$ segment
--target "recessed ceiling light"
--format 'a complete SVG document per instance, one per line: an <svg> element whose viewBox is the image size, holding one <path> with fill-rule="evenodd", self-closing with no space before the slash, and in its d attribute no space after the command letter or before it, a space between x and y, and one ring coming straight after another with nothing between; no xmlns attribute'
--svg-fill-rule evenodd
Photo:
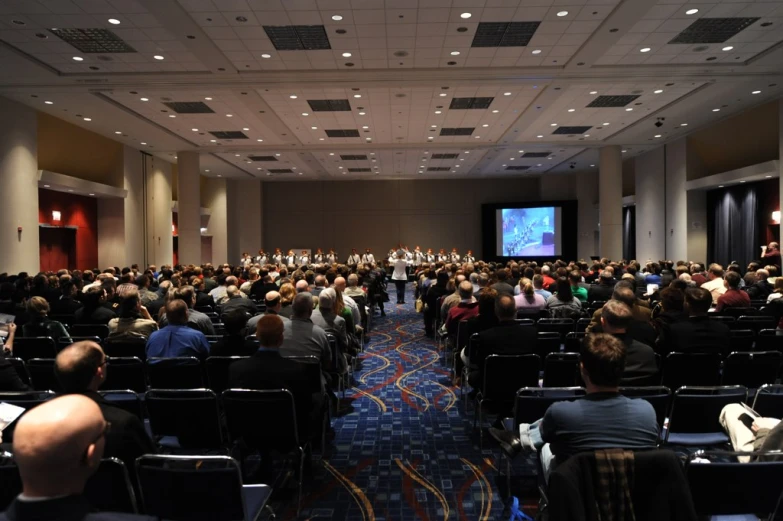
<svg viewBox="0 0 783 521"><path fill-rule="evenodd" d="M543 165L541 164L537 164L537 167L541 167Z"/></svg>
<svg viewBox="0 0 783 521"><path fill-rule="evenodd" d="M339 21L343 20L343 16L339 15L334 15L330 18L335 21Z"/></svg>
<svg viewBox="0 0 783 521"><path fill-rule="evenodd" d="M557 11L557 16L560 17L564 17L568 15L570 13L567 11L559 11L558 13Z"/></svg>
<svg viewBox="0 0 783 521"><path fill-rule="evenodd" d="M46 184L42 186L45 188L49 188L51 186Z"/></svg>
<svg viewBox="0 0 783 521"><path fill-rule="evenodd" d="M54 103L51 101L45 101L44 103L48 105L52 105Z"/></svg>
<svg viewBox="0 0 783 521"><path fill-rule="evenodd" d="M511 94L511 92L504 92L504 96L510 96Z"/></svg>
<svg viewBox="0 0 783 521"><path fill-rule="evenodd" d="M524 154L524 150L520 150L518 151L520 154Z"/></svg>
<svg viewBox="0 0 783 521"><path fill-rule="evenodd" d="M431 128L437 128L437 125L431 125Z"/></svg>
<svg viewBox="0 0 783 521"><path fill-rule="evenodd" d="M198 130L197 128L192 128L191 130L195 132L199 131Z"/></svg>
<svg viewBox="0 0 783 521"><path fill-rule="evenodd" d="M121 22L119 20L114 18L109 18L108 21L109 23L115 25L119 25Z"/></svg>
<svg viewBox="0 0 783 521"><path fill-rule="evenodd" d="M625 110L629 112L634 110L632 109L634 108L626 108Z"/></svg>
<svg viewBox="0 0 783 521"><path fill-rule="evenodd" d="M361 128L366 129L370 128L368 127L370 126L364 126Z"/></svg>
<svg viewBox="0 0 783 521"><path fill-rule="evenodd" d="M215 139L211 139L210 142L215 143L216 143L216 140Z"/></svg>
<svg viewBox="0 0 783 521"><path fill-rule="evenodd" d="M679 126L688 126L688 123L683 123Z"/></svg>
<svg viewBox="0 0 783 521"><path fill-rule="evenodd" d="M753 96L754 95L759 94L762 92L759 90L755 90L757 91L752 91Z"/></svg>
<svg viewBox="0 0 783 521"><path fill-rule="evenodd" d="M207 101L210 101L214 98L210 97L205 97L204 99Z"/></svg>
<svg viewBox="0 0 783 521"><path fill-rule="evenodd" d="M440 97L444 97L447 96L447 93L440 93L439 95Z"/></svg>
<svg viewBox="0 0 783 521"><path fill-rule="evenodd" d="M261 54L261 57L264 59L268 59L272 57L270 56L272 55L264 53L266 54Z"/></svg>
<svg viewBox="0 0 783 521"><path fill-rule="evenodd" d="M148 101L148 98L143 97L141 98L139 99L144 102Z"/></svg>
<svg viewBox="0 0 783 521"><path fill-rule="evenodd" d="M573 112L576 110L572 108L573 109L568 109L568 112Z"/></svg>
<svg viewBox="0 0 783 521"><path fill-rule="evenodd" d="M468 154L470 153L470 151L466 151L463 153Z"/></svg>
<svg viewBox="0 0 783 521"><path fill-rule="evenodd" d="M660 138L661 136L659 133L658 135L654 135L654 138Z"/></svg>
<svg viewBox="0 0 783 521"><path fill-rule="evenodd" d="M251 128L245 127L243 127L243 131L249 131L250 129Z"/></svg>
<svg viewBox="0 0 783 521"><path fill-rule="evenodd" d="M226 117L233 117L233 115L231 114L226 114Z"/></svg>
<svg viewBox="0 0 783 521"><path fill-rule="evenodd" d="M261 138L257 139L257 142L263 142L263 139L259 139Z"/></svg>
<svg viewBox="0 0 783 521"><path fill-rule="evenodd" d="M352 97L356 98L360 98L363 96L360 94L356 94Z"/></svg>
<svg viewBox="0 0 783 521"><path fill-rule="evenodd" d="M537 135L537 138L542 138L545 136L541 135Z"/></svg>
<svg viewBox="0 0 783 521"><path fill-rule="evenodd" d="M536 49L532 51L532 54L536 55L541 53L542 51L540 49Z"/></svg>
<svg viewBox="0 0 783 521"><path fill-rule="evenodd" d="M591 164L590 167L595 167L595 165L593 164Z"/></svg>
<svg viewBox="0 0 783 521"><path fill-rule="evenodd" d="M293 95L293 94L288 97L291 99L297 99L298 97L297 95Z"/></svg>
<svg viewBox="0 0 783 521"><path fill-rule="evenodd" d="M745 183L745 181L740 181L740 185L741 184Z"/></svg>
<svg viewBox="0 0 783 521"><path fill-rule="evenodd" d="M217 174L218 179L219 178L223 176L221 174Z"/></svg>
<svg viewBox="0 0 783 521"><path fill-rule="evenodd" d="M75 61L80 62L84 60L83 58L78 56L74 56L73 59Z"/></svg>
<svg viewBox="0 0 783 521"><path fill-rule="evenodd" d="M499 113L499 110L496 109L491 112L493 113Z"/></svg>
<svg viewBox="0 0 783 521"><path fill-rule="evenodd" d="M487 124L483 124L482 127L486 128L486 127L490 126Z"/></svg>
<svg viewBox="0 0 783 521"><path fill-rule="evenodd" d="M309 116L309 114L305 112L304 113L303 111L302 116Z"/></svg>
<svg viewBox="0 0 783 521"><path fill-rule="evenodd" d="M503 164L500 166L505 167L507 166L507 164Z"/></svg>
<svg viewBox="0 0 783 521"><path fill-rule="evenodd" d="M452 56L456 56L460 55L460 52L459 51L453 51L450 53Z"/></svg>
<svg viewBox="0 0 783 521"><path fill-rule="evenodd" d="M727 46L722 48L722 51L729 51L733 50L734 47L732 46Z"/></svg>
<svg viewBox="0 0 783 521"><path fill-rule="evenodd" d="M603 126L608 126L611 124L608 122L606 122L601 125Z"/></svg>
<svg viewBox="0 0 783 521"><path fill-rule="evenodd" d="M433 136L429 136L428 139L434 139L434 137Z"/></svg>
<svg viewBox="0 0 783 521"><path fill-rule="evenodd" d="M620 152L625 153L627 152L627 150L623 150Z"/></svg>
<svg viewBox="0 0 783 521"><path fill-rule="evenodd" d="M480 139L480 136L475 136L475 139Z"/></svg>
<svg viewBox="0 0 783 521"><path fill-rule="evenodd" d="M207 169L204 171L208 173L211 171L208 169Z"/></svg>
<svg viewBox="0 0 783 521"><path fill-rule="evenodd" d="M599 93L596 91L590 91L590 92L591 95L595 95Z"/></svg>
<svg viewBox="0 0 783 521"><path fill-rule="evenodd" d="M765 176L765 178L770 178L773 176L767 175L769 176Z"/></svg>
<svg viewBox="0 0 783 521"><path fill-rule="evenodd" d="M311 130L317 130L318 128L317 126L313 126L312 125Z"/></svg>
<svg viewBox="0 0 783 521"><path fill-rule="evenodd" d="M719 112L720 110L720 108L716 108L711 111L715 112Z"/></svg>
<svg viewBox="0 0 783 521"><path fill-rule="evenodd" d="M333 156L334 156L334 153L331 153L328 155Z"/></svg>
<svg viewBox="0 0 783 521"><path fill-rule="evenodd" d="M686 15L691 15L695 14L699 12L699 9L694 8L686 11Z"/></svg>
<svg viewBox="0 0 783 521"><path fill-rule="evenodd" d="M554 127L558 125L557 123L554 123L550 124L550 126Z"/></svg>
<svg viewBox="0 0 783 521"><path fill-rule="evenodd" d="M508 159L511 161L516 160L514 159L516 158L512 157Z"/></svg>
<svg viewBox="0 0 783 521"><path fill-rule="evenodd" d="M360 112L358 114L361 116L363 116L367 113L363 112Z"/></svg>
<svg viewBox="0 0 783 521"><path fill-rule="evenodd" d="M461 14L460 17L464 19L468 19L471 18L472 14L468 12L465 12Z"/></svg>
<svg viewBox="0 0 783 521"><path fill-rule="evenodd" d="M164 57L160 55L155 55L152 57L156 60L164 60Z"/></svg>
<svg viewBox="0 0 783 521"><path fill-rule="evenodd" d="M724 185L720 185L717 187L722 188L724 187Z"/></svg>
<svg viewBox="0 0 783 521"><path fill-rule="evenodd" d="M240 157L240 154L235 154L235 157Z"/></svg>
<svg viewBox="0 0 783 521"><path fill-rule="evenodd" d="M176 118L176 115L172 114L168 116L171 118Z"/></svg>
<svg viewBox="0 0 783 521"><path fill-rule="evenodd" d="M434 114L440 114L443 112L439 110L438 110L434 112L436 113Z"/></svg>
<svg viewBox="0 0 783 521"><path fill-rule="evenodd" d="M651 51L651 48L647 47L639 49L641 50L639 52L646 53Z"/></svg>
<svg viewBox="0 0 783 521"><path fill-rule="evenodd" d="M275 156L278 157L282 154L279 153L276 153Z"/></svg>
<svg viewBox="0 0 783 521"><path fill-rule="evenodd" d="M147 145L147 143L145 142L141 142L141 145Z"/></svg>
<svg viewBox="0 0 783 521"><path fill-rule="evenodd" d="M591 136L589 134L585 134L583 137L587 138Z"/></svg>
<svg viewBox="0 0 783 521"><path fill-rule="evenodd" d="M344 52L343 54L342 52L342 57L347 58L351 57L352 55L352 53L348 52Z"/></svg>
<svg viewBox="0 0 783 521"><path fill-rule="evenodd" d="M84 118L83 119L83 120L88 122L92 121L91 118L87 117L86 117Z"/></svg>
<svg viewBox="0 0 783 521"><path fill-rule="evenodd" d="M659 94L663 92L662 88L654 91L655 94Z"/></svg>
<svg viewBox="0 0 783 521"><path fill-rule="evenodd" d="M122 133L121 131L115 131L115 134L119 134L118 135Z"/></svg>

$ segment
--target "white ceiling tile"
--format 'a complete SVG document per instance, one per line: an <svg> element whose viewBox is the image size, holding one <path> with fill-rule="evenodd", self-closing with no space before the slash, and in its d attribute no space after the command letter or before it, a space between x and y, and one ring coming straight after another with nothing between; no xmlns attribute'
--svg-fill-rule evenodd
<svg viewBox="0 0 783 521"><path fill-rule="evenodd" d="M150 14L140 13L128 13L124 16L133 23L136 27L143 28L152 28L161 26L160 22L154 16Z"/></svg>
<svg viewBox="0 0 783 521"><path fill-rule="evenodd" d="M516 10L511 20L514 21L539 21L543 20L547 13L548 9L546 6L532 7L528 6L529 7L521 7Z"/></svg>
<svg viewBox="0 0 783 521"><path fill-rule="evenodd" d="M416 38L397 38L387 37L387 44L390 49L415 48Z"/></svg>
<svg viewBox="0 0 783 521"><path fill-rule="evenodd" d="M563 34L568 28L571 22L555 21L543 21L540 25L536 33L547 34Z"/></svg>
<svg viewBox="0 0 783 521"><path fill-rule="evenodd" d="M224 27L206 27L203 29L212 40L237 39L237 36L231 27L226 26Z"/></svg>
<svg viewBox="0 0 783 521"><path fill-rule="evenodd" d="M385 5L384 0L351 0L351 5L354 10L373 9L383 9Z"/></svg>
<svg viewBox="0 0 783 521"><path fill-rule="evenodd" d="M287 13L289 21L293 25L320 25L324 24L320 11L292 11ZM264 25L270 25L265 21L265 17L261 17Z"/></svg>
<svg viewBox="0 0 783 521"><path fill-rule="evenodd" d="M407 9L387 8L386 13L386 22L390 24L413 24L417 23L417 17L418 9Z"/></svg>
<svg viewBox="0 0 783 521"><path fill-rule="evenodd" d="M331 41L331 45L332 49L337 50L344 51L348 50L353 50L361 48L360 39L350 38L344 38Z"/></svg>
<svg viewBox="0 0 783 521"><path fill-rule="evenodd" d="M275 11L284 10L285 8L282 0L247 0L249 6L251 10L258 11ZM286 0L285 3L288 4L293 4L297 3L297 0ZM315 3L313 0L313 8L315 8Z"/></svg>
<svg viewBox="0 0 783 521"><path fill-rule="evenodd" d="M213 11L217 9L214 5L211 0L178 0L179 4L189 12L206 12Z"/></svg>
<svg viewBox="0 0 783 521"><path fill-rule="evenodd" d="M370 38L374 37L378 38L386 36L386 24L369 24L365 25L355 25L356 32L356 36L360 38Z"/></svg>
<svg viewBox="0 0 783 521"><path fill-rule="evenodd" d="M661 20L643 20L633 25L629 32L634 33L650 33L655 32L662 23Z"/></svg>
<svg viewBox="0 0 783 521"><path fill-rule="evenodd" d="M360 49L386 49L386 38L359 38L359 45Z"/></svg>
<svg viewBox="0 0 783 521"><path fill-rule="evenodd" d="M368 9L366 10L358 10L353 12L354 23L357 25L368 24L386 24L386 14L384 10L376 9Z"/></svg>
<svg viewBox="0 0 783 521"><path fill-rule="evenodd" d="M387 26L387 37L402 37L406 38L415 37L416 35L417 24L392 24Z"/></svg>
<svg viewBox="0 0 783 521"><path fill-rule="evenodd" d="M444 43L444 37L420 37L415 39L415 46L418 48L442 48Z"/></svg>
<svg viewBox="0 0 783 521"><path fill-rule="evenodd" d="M388 61L385 59L363 59L364 68L369 69L383 69L388 68Z"/></svg>

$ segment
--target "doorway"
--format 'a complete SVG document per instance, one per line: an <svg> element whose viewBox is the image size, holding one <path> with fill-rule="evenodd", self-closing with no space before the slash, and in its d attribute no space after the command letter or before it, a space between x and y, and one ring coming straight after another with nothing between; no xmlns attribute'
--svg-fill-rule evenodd
<svg viewBox="0 0 783 521"><path fill-rule="evenodd" d="M76 229L68 227L56 227L40 226L39 231L40 261L40 267L41 271L56 271L60 269L67 269L72 270L77 268L76 263Z"/></svg>

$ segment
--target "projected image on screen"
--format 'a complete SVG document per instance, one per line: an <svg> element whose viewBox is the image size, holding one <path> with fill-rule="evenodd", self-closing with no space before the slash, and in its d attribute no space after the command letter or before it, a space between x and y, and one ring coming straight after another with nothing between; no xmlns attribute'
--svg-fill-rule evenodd
<svg viewBox="0 0 783 521"><path fill-rule="evenodd" d="M501 244L502 252L498 252L499 255L508 256L552 256L560 254L557 233L558 224L556 212L560 208L550 207L541 207L539 208L519 208L499 210L502 221L502 237Z"/></svg>

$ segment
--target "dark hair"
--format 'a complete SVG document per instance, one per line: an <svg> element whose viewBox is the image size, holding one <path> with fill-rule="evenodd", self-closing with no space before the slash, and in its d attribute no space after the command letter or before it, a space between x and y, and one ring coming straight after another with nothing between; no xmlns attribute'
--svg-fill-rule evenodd
<svg viewBox="0 0 783 521"><path fill-rule="evenodd" d="M516 303L513 297L507 294L503 294L495 301L495 314L499 320L512 320L516 318Z"/></svg>
<svg viewBox="0 0 783 521"><path fill-rule="evenodd" d="M73 344L62 350L55 360L55 375L64 393L75 393L87 391L98 369L104 363L104 355L99 345L90 341L81 341ZM72 364L65 365L64 359L71 358L73 354Z"/></svg>
<svg viewBox="0 0 783 521"><path fill-rule="evenodd" d="M630 307L634 305L636 298L634 292L630 288L618 285L616 285L612 295L612 299L622 302Z"/></svg>
<svg viewBox="0 0 783 521"><path fill-rule="evenodd" d="M666 287L660 293L661 303L665 311L682 311L683 309L685 295L681 290L674 287Z"/></svg>
<svg viewBox="0 0 783 521"><path fill-rule="evenodd" d="M176 289L173 293L173 299L183 300L189 309L193 303L193 299L195 295L195 290L193 286L188 285L184 285Z"/></svg>
<svg viewBox="0 0 783 521"><path fill-rule="evenodd" d="M138 291L131 291L122 296L118 312L118 316L122 318L134 318L137 314L137 306L140 301Z"/></svg>
<svg viewBox="0 0 783 521"><path fill-rule="evenodd" d="M478 309L479 315L491 316L495 313L496 303L498 299L498 292L491 288L486 288L479 294L478 301Z"/></svg>
<svg viewBox="0 0 783 521"><path fill-rule="evenodd" d="M687 304L691 313L695 313L706 314L709 310L712 304L712 295L708 290L701 288L689 288L685 294Z"/></svg>
<svg viewBox="0 0 783 521"><path fill-rule="evenodd" d="M574 270L569 273L569 279L571 283L576 284L580 283L582 279L582 274L578 271Z"/></svg>
<svg viewBox="0 0 783 521"><path fill-rule="evenodd" d="M741 278L739 274L733 271L729 271L725 276L725 279L729 286L733 289L739 288Z"/></svg>
<svg viewBox="0 0 783 521"><path fill-rule="evenodd" d="M592 384L600 386L613 387L618 386L624 371L626 359L626 349L624 344L614 336L602 333L595 333L586 336L583 342L581 356L581 363Z"/></svg>
<svg viewBox="0 0 783 521"><path fill-rule="evenodd" d="M559 277L556 282L557 291L556 295L558 300L565 302L570 302L574 299L570 284L568 279L564 277Z"/></svg>
<svg viewBox="0 0 783 521"><path fill-rule="evenodd" d="M167 319L169 324L178 325L186 325L188 320L188 305L182 300L178 299L174 299L167 303L165 310Z"/></svg>
<svg viewBox="0 0 783 521"><path fill-rule="evenodd" d="M242 309L238 308L234 308L229 310L220 317L224 325L226 333L231 336L243 336L248 322L248 317L246 312Z"/></svg>

